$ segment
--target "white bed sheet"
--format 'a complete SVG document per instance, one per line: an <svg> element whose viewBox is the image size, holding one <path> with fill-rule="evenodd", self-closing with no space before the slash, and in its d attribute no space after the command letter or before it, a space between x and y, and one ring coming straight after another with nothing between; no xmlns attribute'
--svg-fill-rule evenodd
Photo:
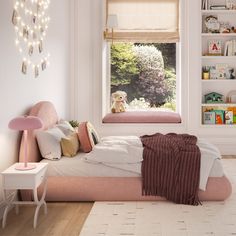
<svg viewBox="0 0 236 236"><path fill-rule="evenodd" d="M49 163L47 172L48 176L70 176L93 177L141 177L141 159L136 156L140 155L140 152L135 151L136 159L138 160L137 163L128 164L124 163L109 163L103 162L91 161L96 154L100 155L103 160L107 160L108 156L104 158L101 153L101 149L99 147L99 152L96 152L96 147L92 152L88 154L84 153L78 153L76 157L71 158L67 157L63 157L58 161L44 159L41 161ZM201 153L200 183L199 188L205 191L208 177L221 177L224 175L223 168L221 162L221 156L219 150L213 145L209 143L205 140L199 139L198 143ZM140 147L140 142L137 138L139 137L131 136L117 137L111 136L113 137L107 137L103 139L101 144L98 144L101 146L109 144L109 147L115 144L125 145L122 140L126 140L130 145L136 147ZM132 151L134 149L128 149ZM110 157L110 153L108 152Z"/></svg>

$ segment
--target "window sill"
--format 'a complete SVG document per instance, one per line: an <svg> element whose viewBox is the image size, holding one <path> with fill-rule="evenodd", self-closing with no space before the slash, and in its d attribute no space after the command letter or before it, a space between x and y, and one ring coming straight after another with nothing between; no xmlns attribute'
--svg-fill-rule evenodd
<svg viewBox="0 0 236 236"><path fill-rule="evenodd" d="M105 116L102 121L104 123L181 123L181 118L179 114L175 112L163 111L125 111L127 112L117 113L110 113Z"/></svg>

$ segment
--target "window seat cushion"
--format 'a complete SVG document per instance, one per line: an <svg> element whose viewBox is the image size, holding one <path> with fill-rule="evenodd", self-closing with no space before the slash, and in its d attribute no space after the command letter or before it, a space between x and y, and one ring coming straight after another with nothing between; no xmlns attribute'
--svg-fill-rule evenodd
<svg viewBox="0 0 236 236"><path fill-rule="evenodd" d="M127 112L115 113L110 113L106 115L103 119L103 123L181 123L181 118L179 114L174 112L166 111L125 111Z"/></svg>

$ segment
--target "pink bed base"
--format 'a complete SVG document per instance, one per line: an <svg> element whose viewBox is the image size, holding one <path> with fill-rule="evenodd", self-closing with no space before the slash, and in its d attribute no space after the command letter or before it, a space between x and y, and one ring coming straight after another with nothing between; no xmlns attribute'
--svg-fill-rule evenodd
<svg viewBox="0 0 236 236"><path fill-rule="evenodd" d="M129 177L120 178L114 177L74 177L56 176L54 177L48 177L46 200L49 201L140 201L165 200L165 198L149 196L142 196L141 189L141 178ZM232 191L232 187L227 177L223 176L224 177L212 177L208 179L206 191L199 190L199 198L203 201L221 201L227 199L230 195ZM44 124L44 129L53 126L58 120L56 111L52 103L48 102L40 102L31 109L30 114L41 118ZM39 162L41 159L34 133L33 132L28 135L28 143L31 148L29 151L29 162ZM21 191L22 200L27 200L32 199L32 193L29 191ZM21 163L23 159L23 141L22 139L19 160ZM42 192L42 188L41 185L38 191L40 196Z"/></svg>
<svg viewBox="0 0 236 236"><path fill-rule="evenodd" d="M126 177L122 178L112 177L49 177L48 180L47 190L46 201L143 201L164 200L166 199L162 197L146 196L142 196L141 191L141 179L136 177ZM203 191L199 190L198 194L201 201L221 201L227 199L230 195L232 190L231 185L227 178L225 177L212 177L208 179L207 190ZM25 192L24 199L32 198L32 194ZM43 189L41 186L39 189L39 195L41 195ZM25 194L30 194L28 196Z"/></svg>

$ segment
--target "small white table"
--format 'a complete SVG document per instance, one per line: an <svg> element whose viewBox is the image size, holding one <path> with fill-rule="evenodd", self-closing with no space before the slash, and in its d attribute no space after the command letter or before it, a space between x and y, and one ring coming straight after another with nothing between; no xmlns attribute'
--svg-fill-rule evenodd
<svg viewBox="0 0 236 236"><path fill-rule="evenodd" d="M6 224L7 214L11 205L15 205L16 213L17 215L19 212L19 205L28 204L33 204L37 205L34 216L33 227L36 229L39 210L42 205L44 205L44 213L47 214L47 206L45 200L47 180L46 175L47 167L48 163L32 163L36 165L36 169L21 171L23 170L16 170L14 167L20 163L15 163L7 169L1 173L3 182L3 195L4 201L6 205L4 212L2 223L2 227L4 228ZM15 195L10 199L7 198L7 191L12 190L17 190L19 189L33 189L34 201L14 201ZM40 200L38 199L37 188L43 183L44 185L43 193Z"/></svg>

